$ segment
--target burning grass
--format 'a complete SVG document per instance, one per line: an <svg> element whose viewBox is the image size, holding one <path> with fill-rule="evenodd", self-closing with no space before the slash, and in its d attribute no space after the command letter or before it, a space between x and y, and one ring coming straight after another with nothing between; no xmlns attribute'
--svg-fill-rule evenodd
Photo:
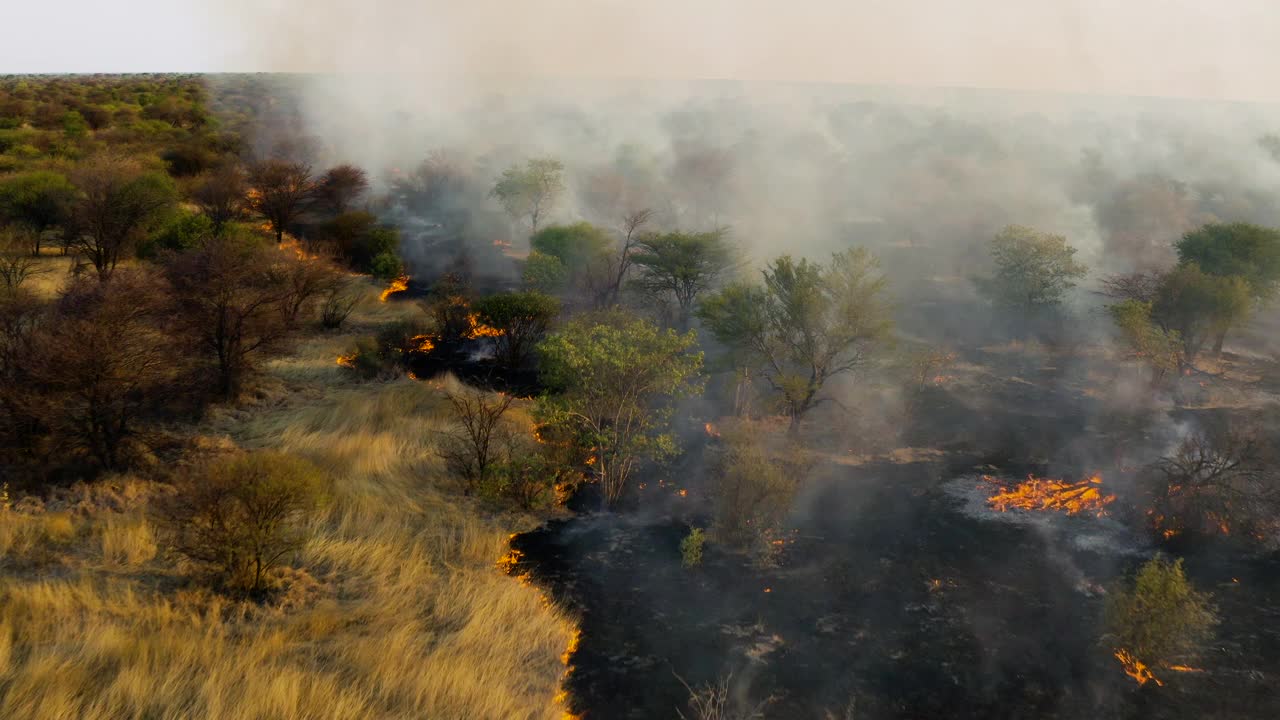
<svg viewBox="0 0 1280 720"><path fill-rule="evenodd" d="M1107 514L1107 508L1117 497L1112 494L1104 494L1101 477L1095 475L1085 480L1073 483L1049 478L1038 478L1032 475L1017 485L1011 486L992 476L984 475L982 481L993 484L1000 488L986 500L991 508L1004 512L1012 510L1063 512L1068 515L1087 514L1103 517Z"/></svg>
<svg viewBox="0 0 1280 720"><path fill-rule="evenodd" d="M220 413L201 430L248 448L273 448L305 457L329 471L331 502L302 553L300 567L282 572L280 596L266 606L243 604L188 586L179 568L155 552L156 539L140 510L121 512L103 506L25 514L0 510L0 543L5 551L0 597L0 717L101 719L134 717L247 718L448 717L461 718L561 718L562 708L554 701L564 672L561 656L577 637L571 623L537 591L497 572L493 561L507 550L508 534L532 521L521 517L489 517L453 492L432 444L447 415L447 404L437 386L405 380L373 386L355 384L333 362L334 348L350 343L350 335L308 339L295 354L268 365L270 402ZM387 308L376 304L354 324L376 320ZM30 570L14 563L15 559L31 560Z"/></svg>

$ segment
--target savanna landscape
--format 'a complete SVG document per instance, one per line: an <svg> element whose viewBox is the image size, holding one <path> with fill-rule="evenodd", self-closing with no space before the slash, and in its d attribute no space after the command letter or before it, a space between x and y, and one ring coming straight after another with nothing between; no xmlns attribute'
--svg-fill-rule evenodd
<svg viewBox="0 0 1280 720"><path fill-rule="evenodd" d="M1124 95L784 82L564 79L472 84L412 74L314 73L0 74L0 717L37 719L396 718L500 719L1269 718L1280 715L1280 303L1280 112L1276 104Z"/></svg>

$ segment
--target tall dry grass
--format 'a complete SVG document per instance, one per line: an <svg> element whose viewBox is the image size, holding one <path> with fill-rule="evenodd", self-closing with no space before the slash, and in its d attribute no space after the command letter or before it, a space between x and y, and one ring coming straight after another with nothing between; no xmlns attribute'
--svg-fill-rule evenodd
<svg viewBox="0 0 1280 720"><path fill-rule="evenodd" d="M440 386L406 379L384 384L357 384L332 362L338 350L351 341L351 334L312 339L269 367L268 390L251 409L226 410L212 417L201 430L211 437L226 436L243 448L275 448L308 458L330 472L330 501L295 566L283 572L278 599L264 606L241 603L200 589L174 560L157 551L158 537L146 518L144 496L123 509L82 503L72 511L0 511L0 717L41 719L408 718L554 718L563 712L554 701L563 671L560 656L573 635L571 622L535 590L499 573L494 562L505 552L508 534L533 522L533 518L491 516L458 495L433 452L433 437L448 419ZM373 324L395 310L373 304L357 320Z"/></svg>

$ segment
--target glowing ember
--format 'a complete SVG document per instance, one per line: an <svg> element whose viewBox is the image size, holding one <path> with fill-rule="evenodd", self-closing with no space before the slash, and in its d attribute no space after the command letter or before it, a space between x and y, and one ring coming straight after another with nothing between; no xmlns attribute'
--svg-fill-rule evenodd
<svg viewBox="0 0 1280 720"><path fill-rule="evenodd" d="M429 353L435 348L435 344L433 336L429 335L417 335L410 339L411 346L410 350L414 352Z"/></svg>
<svg viewBox="0 0 1280 720"><path fill-rule="evenodd" d="M1087 512L1103 518L1106 514L1106 507L1116 499L1116 495L1104 495L1101 488L1102 479L1096 475L1084 481L1072 483L1029 475L1027 480L1011 488L993 477L983 475L983 480L1000 486L1001 490L987 499L989 506L1001 512L1005 512L1012 508L1024 510L1057 511L1072 515Z"/></svg>
<svg viewBox="0 0 1280 720"><path fill-rule="evenodd" d="M713 423L707 422L704 426L705 431L708 436L711 437L717 438L721 437L721 433Z"/></svg>
<svg viewBox="0 0 1280 720"><path fill-rule="evenodd" d="M355 357L354 353L349 355L341 355L336 358L336 364L343 367L350 368L355 368Z"/></svg>
<svg viewBox="0 0 1280 720"><path fill-rule="evenodd" d="M1113 654L1121 664L1125 674L1131 677L1140 685L1144 685L1149 681L1153 682L1158 686L1163 686L1163 682L1157 678L1152 670L1145 664L1124 649L1117 649Z"/></svg>
<svg viewBox="0 0 1280 720"><path fill-rule="evenodd" d="M392 280L390 285L382 291L379 298L381 302L386 302L390 295L408 290L409 277L406 275L401 275Z"/></svg>
<svg viewBox="0 0 1280 720"><path fill-rule="evenodd" d="M687 497L688 493L687 489L680 489L677 494L681 497Z"/></svg>

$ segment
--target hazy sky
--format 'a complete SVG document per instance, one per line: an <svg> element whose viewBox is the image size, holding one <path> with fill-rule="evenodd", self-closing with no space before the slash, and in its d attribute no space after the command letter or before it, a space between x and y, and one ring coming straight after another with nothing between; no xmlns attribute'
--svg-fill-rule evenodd
<svg viewBox="0 0 1280 720"><path fill-rule="evenodd" d="M467 76L515 74L566 76L831 81L973 86L1151 95L1280 100L1279 2L1272 0L116 0L14 0L6 11L7 28L0 49L0 72L311 70L405 70Z"/></svg>

